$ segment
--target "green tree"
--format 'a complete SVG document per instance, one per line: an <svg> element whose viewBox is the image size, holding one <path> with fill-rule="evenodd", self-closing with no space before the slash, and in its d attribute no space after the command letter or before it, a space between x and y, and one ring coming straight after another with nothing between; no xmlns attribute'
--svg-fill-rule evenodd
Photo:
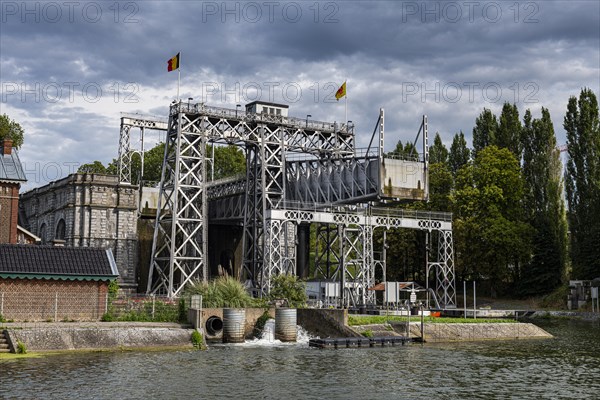
<svg viewBox="0 0 600 400"><path fill-rule="evenodd" d="M0 117L0 141L6 139L10 139L14 142L12 144L14 148L18 149L22 146L24 139L24 131L20 124L12 119L6 114L2 114Z"/></svg>
<svg viewBox="0 0 600 400"><path fill-rule="evenodd" d="M458 170L468 163L470 159L471 152L467 145L464 135L462 131L459 132L461 133L455 134L450 150L449 157L449 164L453 177L457 175Z"/></svg>
<svg viewBox="0 0 600 400"><path fill-rule="evenodd" d="M418 152L414 144L408 141L404 146L401 140L399 140L394 150L387 155L398 158L414 158L419 156Z"/></svg>
<svg viewBox="0 0 600 400"><path fill-rule="evenodd" d="M107 172L106 168L102 163L102 162L96 160L95 162L83 164L78 168L77 172L80 173L93 173L106 174Z"/></svg>
<svg viewBox="0 0 600 400"><path fill-rule="evenodd" d="M429 186L430 192L429 201L427 208L434 211L450 211L450 194L453 187L453 177L449 167L447 164L438 162L430 165L429 170Z"/></svg>
<svg viewBox="0 0 600 400"><path fill-rule="evenodd" d="M484 108L483 112L476 118L475 126L473 129L473 156L475 157L479 151L490 145L495 143L495 139L498 128L498 123L495 115L488 108Z"/></svg>
<svg viewBox="0 0 600 400"><path fill-rule="evenodd" d="M600 135L599 110L596 96L591 89L582 89L578 100L574 96L569 99L563 125L567 133L568 159L565 175L569 227L570 231L571 257L574 278L581 279L591 279L600 276L600 258L598 254L598 243L600 243Z"/></svg>
<svg viewBox="0 0 600 400"><path fill-rule="evenodd" d="M440 136L438 132L436 132L433 145L429 149L429 162L432 164L439 163L448 164L448 154L449 156L448 150L443 143Z"/></svg>
<svg viewBox="0 0 600 400"><path fill-rule="evenodd" d="M214 174L214 180L246 173L246 160L243 152L236 146L232 145L226 146L215 146ZM211 155L212 151L210 144L207 150L207 155Z"/></svg>
<svg viewBox="0 0 600 400"><path fill-rule="evenodd" d="M525 295L532 295L551 292L559 286L565 277L566 260L567 228L564 201L562 197L562 165L560 159L560 153L556 148L556 140L552 121L548 110L542 107L542 119L532 120L531 111L527 110L524 117L523 164L523 175L525 184L524 207L527 221L534 228L532 254L531 259L522 272L521 293Z"/></svg>
<svg viewBox="0 0 600 400"><path fill-rule="evenodd" d="M531 227L523 221L522 211L523 182L518 161L508 149L500 149L493 145L480 150L473 163L465 166L458 173L455 192L451 196L455 218L454 230L457 244L457 258L460 263L458 274L464 277L468 275L473 279L485 279L489 283L491 290L490 295L494 296L509 283L518 279L520 266L530 253L530 245Z"/></svg>
<svg viewBox="0 0 600 400"><path fill-rule="evenodd" d="M521 158L522 149L521 142L521 136L522 126L519 117L519 113L516 104L504 103L499 120L498 128L490 144L493 144L500 148L508 148L516 157L519 161Z"/></svg>

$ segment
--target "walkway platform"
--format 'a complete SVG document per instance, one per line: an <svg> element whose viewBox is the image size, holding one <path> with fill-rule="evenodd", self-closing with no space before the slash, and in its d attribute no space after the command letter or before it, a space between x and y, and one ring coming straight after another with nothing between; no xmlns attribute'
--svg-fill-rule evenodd
<svg viewBox="0 0 600 400"><path fill-rule="evenodd" d="M314 347L322 349L354 348L368 348L392 346L401 346L412 340L403 336L402 336L387 336L383 337L363 338L352 337L344 338L309 339L309 347Z"/></svg>

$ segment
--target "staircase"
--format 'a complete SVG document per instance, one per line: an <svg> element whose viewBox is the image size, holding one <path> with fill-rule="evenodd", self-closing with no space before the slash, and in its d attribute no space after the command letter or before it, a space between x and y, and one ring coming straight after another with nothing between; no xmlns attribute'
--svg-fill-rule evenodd
<svg viewBox="0 0 600 400"><path fill-rule="evenodd" d="M11 352L8 340L6 336L6 331L0 331L0 353L9 353Z"/></svg>

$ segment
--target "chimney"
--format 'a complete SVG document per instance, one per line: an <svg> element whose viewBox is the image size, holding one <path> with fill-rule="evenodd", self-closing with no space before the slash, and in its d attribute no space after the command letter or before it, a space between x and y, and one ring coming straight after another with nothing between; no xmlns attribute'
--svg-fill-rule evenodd
<svg viewBox="0 0 600 400"><path fill-rule="evenodd" d="M3 151L2 149L2 154L5 155L11 155L12 151L12 145L13 141L10 139L4 139L2 145Z"/></svg>

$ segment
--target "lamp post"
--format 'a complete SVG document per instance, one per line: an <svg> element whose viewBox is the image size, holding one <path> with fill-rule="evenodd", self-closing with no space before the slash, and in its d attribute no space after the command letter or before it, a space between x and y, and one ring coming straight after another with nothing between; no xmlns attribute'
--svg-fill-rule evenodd
<svg viewBox="0 0 600 400"><path fill-rule="evenodd" d="M307 114L306 119L306 127L308 127L308 119L313 116L311 114Z"/></svg>

